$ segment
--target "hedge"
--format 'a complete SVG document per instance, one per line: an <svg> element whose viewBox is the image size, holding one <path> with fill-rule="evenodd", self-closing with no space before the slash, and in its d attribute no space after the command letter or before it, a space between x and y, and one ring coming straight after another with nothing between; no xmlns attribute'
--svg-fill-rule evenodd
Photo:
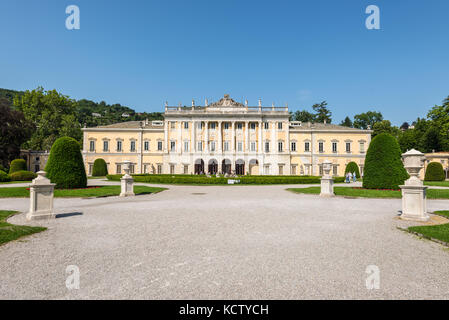
<svg viewBox="0 0 449 320"><path fill-rule="evenodd" d="M228 184L228 180L240 180L240 184L320 184L320 177L314 176L243 176L234 178L218 177L213 176L209 177L202 175L164 175L142 174L132 175L135 182L151 183L156 184L201 184L224 185ZM121 174L106 175L108 180L119 181L122 176ZM333 179L337 183L345 182L343 177L337 177Z"/></svg>
<svg viewBox="0 0 449 320"><path fill-rule="evenodd" d="M10 174L18 171L26 171L27 169L27 165L25 160L23 159L16 159L12 161L10 165L10 170L9 172Z"/></svg>
<svg viewBox="0 0 449 320"><path fill-rule="evenodd" d="M107 165L104 159L100 158L94 161L92 172L92 176L97 177L103 177L107 175L108 174Z"/></svg>
<svg viewBox="0 0 449 320"><path fill-rule="evenodd" d="M9 182L11 180L9 175L5 172L1 170L0 171L0 182Z"/></svg>
<svg viewBox="0 0 449 320"><path fill-rule="evenodd" d="M383 133L376 136L371 142L366 155L363 183L363 188L372 189L399 189L399 185L402 185L408 176L401 159L401 151L397 141L391 134Z"/></svg>
<svg viewBox="0 0 449 320"><path fill-rule="evenodd" d="M355 171L356 175L356 178L360 179L360 174L359 167L354 161L348 163L345 169L345 177L348 172L354 173Z"/></svg>
<svg viewBox="0 0 449 320"><path fill-rule="evenodd" d="M70 189L73 188L85 188L87 185L87 178L81 153L79 144L75 139L68 137L61 137L55 141L50 151L50 155L47 162L45 169L47 173L46 177L50 179L52 183L56 183L56 188Z"/></svg>
<svg viewBox="0 0 449 320"><path fill-rule="evenodd" d="M11 180L14 181L30 181L36 178L37 176L36 174L30 171L26 171L22 170L23 171L18 171L13 173L9 175Z"/></svg>
<svg viewBox="0 0 449 320"><path fill-rule="evenodd" d="M427 181L443 181L445 180L445 176L442 164L438 162L432 162L428 164L425 174L425 176L424 180Z"/></svg>

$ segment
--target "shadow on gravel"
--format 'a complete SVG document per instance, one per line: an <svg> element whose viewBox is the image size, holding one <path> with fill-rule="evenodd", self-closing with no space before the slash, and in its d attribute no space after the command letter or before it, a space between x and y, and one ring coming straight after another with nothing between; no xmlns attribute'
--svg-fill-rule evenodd
<svg viewBox="0 0 449 320"><path fill-rule="evenodd" d="M56 218L63 218L75 216L82 215L84 214L81 212L71 212L73 213L68 213L58 214L57 213Z"/></svg>

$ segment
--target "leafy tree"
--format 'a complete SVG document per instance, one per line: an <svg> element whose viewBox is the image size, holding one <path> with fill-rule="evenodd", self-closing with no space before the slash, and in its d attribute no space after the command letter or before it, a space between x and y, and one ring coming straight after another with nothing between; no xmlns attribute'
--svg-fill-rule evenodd
<svg viewBox="0 0 449 320"><path fill-rule="evenodd" d="M331 123L331 119L332 113L328 108L327 105L328 105L326 101L324 101L318 104L314 104L312 107L315 112L315 122L324 123L324 122Z"/></svg>
<svg viewBox="0 0 449 320"><path fill-rule="evenodd" d="M419 150L423 150L418 145L418 141L417 134L416 136L417 130L415 129L408 129L403 132L399 135L398 140L401 150L402 154L408 150L415 149Z"/></svg>
<svg viewBox="0 0 449 320"><path fill-rule="evenodd" d="M353 123L351 119L347 116L346 117L343 121L341 121L340 125L342 126L349 127L353 127Z"/></svg>
<svg viewBox="0 0 449 320"><path fill-rule="evenodd" d="M370 189L399 189L399 185L403 184L408 177L408 175L403 165L401 158L401 151L398 142L394 137L387 133L381 133L372 139L366 155L365 166L363 181L363 187Z"/></svg>
<svg viewBox="0 0 449 320"><path fill-rule="evenodd" d="M400 127L401 130L408 130L410 126L408 122L404 122Z"/></svg>
<svg viewBox="0 0 449 320"><path fill-rule="evenodd" d="M400 131L396 126L392 126L390 121L388 120L381 120L383 121L376 122L372 128L373 132L372 136L374 137L379 134L383 133L387 133L390 134L395 137L398 138Z"/></svg>
<svg viewBox="0 0 449 320"><path fill-rule="evenodd" d="M34 90L25 92L23 96L14 98L14 105L24 113L26 119L32 122L37 128L32 135L30 140L26 145L27 148L38 150L46 150L50 149L55 140L64 134L68 134L75 139L80 140L82 136L80 126L76 117L76 113L75 102L67 97L57 92L56 90L46 91L41 87Z"/></svg>
<svg viewBox="0 0 449 320"><path fill-rule="evenodd" d="M432 128L428 138L429 142L433 144L433 148L437 151L449 150L449 96L443 102L442 106L435 106L429 111L427 116L429 120L431 120L434 128Z"/></svg>
<svg viewBox="0 0 449 320"><path fill-rule="evenodd" d="M33 128L32 124L26 120L22 112L13 110L9 107L9 102L5 99L0 98L0 165L7 167L10 161L19 157L21 145L30 138Z"/></svg>
<svg viewBox="0 0 449 320"><path fill-rule="evenodd" d="M379 112L372 111L368 111L368 112L355 115L354 118L354 122L353 124L355 128L364 129L368 129L368 125L372 129L375 123L383 120L383 115Z"/></svg>
<svg viewBox="0 0 449 320"><path fill-rule="evenodd" d="M48 160L45 169L48 178L54 183L56 183L57 188L71 189L72 188L85 188L87 185L87 179L79 144L75 139L68 137L61 137L56 140L52 146Z"/></svg>
<svg viewBox="0 0 449 320"><path fill-rule="evenodd" d="M294 121L309 122L314 122L315 120L315 115L305 110L299 110L294 113L292 118L293 118Z"/></svg>

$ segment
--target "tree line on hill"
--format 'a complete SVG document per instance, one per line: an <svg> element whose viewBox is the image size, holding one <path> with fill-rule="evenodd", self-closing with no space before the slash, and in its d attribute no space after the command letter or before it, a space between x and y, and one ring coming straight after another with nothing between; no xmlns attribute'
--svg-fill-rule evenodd
<svg viewBox="0 0 449 320"><path fill-rule="evenodd" d="M164 115L160 112L148 113L139 113L128 107L119 104L109 105L103 101L99 103L84 99L75 100L54 90L45 91L41 86L34 90L19 91L0 89L0 151L0 164L6 166L14 159L19 157L20 149L43 150L49 150L58 137L69 136L82 143L82 126L91 127L127 121L162 120Z"/></svg>
<svg viewBox="0 0 449 320"><path fill-rule="evenodd" d="M339 125L353 128L373 130L373 138L381 133L388 133L397 139L402 152L412 149L416 149L426 153L434 151L449 151L449 96L440 105L436 105L429 110L425 118L417 118L411 125L406 121L399 127L392 125L390 121L383 118L382 113L377 111L369 111L355 115L353 119L347 116ZM324 122L331 123L332 119L332 113L329 109L326 101L312 105L313 113L306 110L299 110L291 114L291 120L295 121L310 122Z"/></svg>

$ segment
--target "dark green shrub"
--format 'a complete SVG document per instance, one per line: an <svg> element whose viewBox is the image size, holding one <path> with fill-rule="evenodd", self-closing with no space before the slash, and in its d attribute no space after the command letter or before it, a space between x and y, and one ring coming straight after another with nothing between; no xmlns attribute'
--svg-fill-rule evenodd
<svg viewBox="0 0 449 320"><path fill-rule="evenodd" d="M9 176L5 171L1 170L0 171L0 182L9 182L11 180Z"/></svg>
<svg viewBox="0 0 449 320"><path fill-rule="evenodd" d="M97 177L103 177L107 175L108 174L107 165L104 159L99 158L94 161L94 163L92 171L92 176Z"/></svg>
<svg viewBox="0 0 449 320"><path fill-rule="evenodd" d="M365 166L363 181L363 187L370 189L399 189L399 185L403 184L408 177L408 175L403 165L401 158L401 151L397 141L391 134L383 133L376 136L371 142L366 155Z"/></svg>
<svg viewBox="0 0 449 320"><path fill-rule="evenodd" d="M213 176L209 178L203 175L169 175L137 174L133 176L135 182L139 182L159 184L204 184L223 185L228 184L228 179L240 180L240 184L320 184L320 177L314 176L243 176L235 178L215 177ZM106 175L108 180L119 181L122 176L121 174ZM344 182L344 177L337 177L333 179L337 183Z"/></svg>
<svg viewBox="0 0 449 320"><path fill-rule="evenodd" d="M354 173L355 171L356 175L356 178L360 178L360 173L358 165L354 162L349 162L346 167L345 170L345 177L348 172Z"/></svg>
<svg viewBox="0 0 449 320"><path fill-rule="evenodd" d="M0 163L0 171L7 172L6 168L2 165Z"/></svg>
<svg viewBox="0 0 449 320"><path fill-rule="evenodd" d="M27 165L25 160L23 159L16 159L12 161L10 165L10 169L9 172L10 174L19 171L26 171L27 169Z"/></svg>
<svg viewBox="0 0 449 320"><path fill-rule="evenodd" d="M11 181L30 181L36 178L37 176L36 174L30 171L17 171L13 173L9 174Z"/></svg>
<svg viewBox="0 0 449 320"><path fill-rule="evenodd" d="M73 188L85 188L87 185L87 179L82 156L80 150L80 145L75 139L68 137L63 137L56 140L52 146L45 170L47 173L46 177L50 179L54 183L56 183L56 188L70 189Z"/></svg>
<svg viewBox="0 0 449 320"><path fill-rule="evenodd" d="M424 181L443 181L445 180L445 176L442 164L437 162L432 162L427 165Z"/></svg>

